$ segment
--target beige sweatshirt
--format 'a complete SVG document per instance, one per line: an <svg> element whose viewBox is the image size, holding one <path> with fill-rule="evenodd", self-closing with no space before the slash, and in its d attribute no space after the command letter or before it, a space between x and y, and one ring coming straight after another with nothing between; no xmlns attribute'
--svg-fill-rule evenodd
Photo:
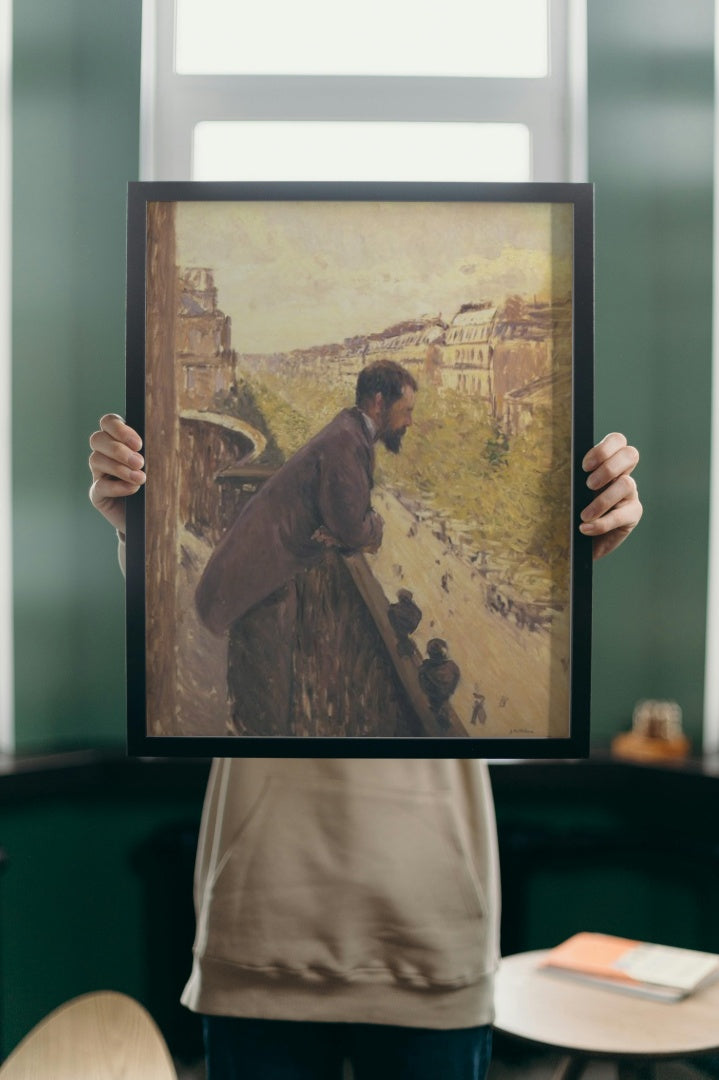
<svg viewBox="0 0 719 1080"><path fill-rule="evenodd" d="M474 760L270 759L234 758L214 760L205 799L195 874L196 935L193 968L182 999L190 1009L209 1014L276 1019L379 1023L445 1029L490 1023L493 1018L493 978L498 959L500 902L495 817L486 763Z"/></svg>
<svg viewBox="0 0 719 1080"><path fill-rule="evenodd" d="M193 970L182 999L193 1010L212 1014L284 1019L380 1023L437 1028L465 1027L491 1022L493 977L498 957L499 889L494 814L487 770L484 762L451 760L238 759L215 760L208 785L196 866L195 898L197 922Z"/></svg>

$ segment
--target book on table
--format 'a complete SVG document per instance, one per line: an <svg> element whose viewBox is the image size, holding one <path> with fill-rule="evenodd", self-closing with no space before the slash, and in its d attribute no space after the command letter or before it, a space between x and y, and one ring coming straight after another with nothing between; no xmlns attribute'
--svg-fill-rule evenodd
<svg viewBox="0 0 719 1080"><path fill-rule="evenodd" d="M581 932L550 950L540 965L549 973L577 979L591 984L667 1002L679 1000L709 984L719 976L719 955L689 949L654 944L597 933Z"/></svg>

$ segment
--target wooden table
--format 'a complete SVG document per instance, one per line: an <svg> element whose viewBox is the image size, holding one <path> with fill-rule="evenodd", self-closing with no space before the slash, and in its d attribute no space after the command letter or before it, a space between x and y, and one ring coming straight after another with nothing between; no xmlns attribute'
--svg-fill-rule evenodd
<svg viewBox="0 0 719 1080"><path fill-rule="evenodd" d="M581 1074L589 1060L595 1058L614 1059L621 1077L651 1076L653 1060L676 1058L714 1051L719 1047L719 982L678 1002L660 1002L590 985L544 971L538 966L547 951L535 951L508 956L501 963L497 978L495 1027L498 1032L565 1054L552 1080L573 1080Z"/></svg>

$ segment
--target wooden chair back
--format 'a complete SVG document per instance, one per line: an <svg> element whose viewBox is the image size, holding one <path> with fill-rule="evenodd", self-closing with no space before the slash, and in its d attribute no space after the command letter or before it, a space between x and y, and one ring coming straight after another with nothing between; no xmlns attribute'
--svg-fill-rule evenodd
<svg viewBox="0 0 719 1080"><path fill-rule="evenodd" d="M132 998L118 992L102 991L79 996L57 1008L31 1030L0 1067L0 1080L177 1080L176 1070L161 1032L147 1011Z"/></svg>

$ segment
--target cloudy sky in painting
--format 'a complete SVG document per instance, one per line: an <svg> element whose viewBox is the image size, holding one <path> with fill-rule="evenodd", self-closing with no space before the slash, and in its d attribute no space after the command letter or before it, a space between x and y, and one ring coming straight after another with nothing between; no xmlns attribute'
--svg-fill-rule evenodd
<svg viewBox="0 0 719 1080"><path fill-rule="evenodd" d="M232 344L238 351L266 353L337 342L354 335L375 332L406 319L439 314L448 322L463 303L487 299L500 304L511 293L546 298L567 296L571 287L572 206L522 203L263 202L181 202L177 204L177 260L180 267L201 266L214 270L220 308L232 318Z"/></svg>

